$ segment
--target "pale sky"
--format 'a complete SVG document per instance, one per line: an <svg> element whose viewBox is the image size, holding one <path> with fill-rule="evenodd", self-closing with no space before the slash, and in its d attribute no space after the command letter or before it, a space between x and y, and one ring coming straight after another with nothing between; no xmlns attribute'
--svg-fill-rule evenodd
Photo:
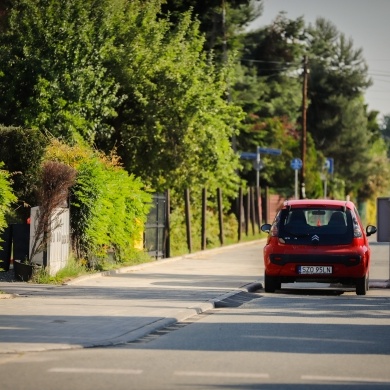
<svg viewBox="0 0 390 390"><path fill-rule="evenodd" d="M322 17L332 22L342 34L353 40L354 49L362 48L364 57L369 67L368 72L374 84L366 91L365 98L369 110L376 110L380 112L379 119L384 115L390 115L390 0L263 0L263 14L249 27L256 28L268 25L273 21L280 11L286 11L286 16L290 19L295 19L303 15L305 24L313 24L317 17Z"/></svg>

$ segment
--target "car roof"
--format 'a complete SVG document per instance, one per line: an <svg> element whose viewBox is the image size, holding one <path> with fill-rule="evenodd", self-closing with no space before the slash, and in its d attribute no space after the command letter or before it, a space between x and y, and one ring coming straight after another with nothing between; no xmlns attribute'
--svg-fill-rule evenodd
<svg viewBox="0 0 390 390"><path fill-rule="evenodd" d="M288 200L284 202L283 208L291 207L292 208L304 207L311 206L334 207L353 209L355 208L354 202L344 200L322 199L300 199L298 200Z"/></svg>

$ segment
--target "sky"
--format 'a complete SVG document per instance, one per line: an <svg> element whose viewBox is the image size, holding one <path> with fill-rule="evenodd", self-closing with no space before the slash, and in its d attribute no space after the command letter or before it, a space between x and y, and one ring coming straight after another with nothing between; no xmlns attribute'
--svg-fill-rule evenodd
<svg viewBox="0 0 390 390"><path fill-rule="evenodd" d="M390 115L390 0L263 0L263 14L250 25L251 29L259 28L270 24L281 11L286 11L286 18L293 19L303 16L306 25L313 24L318 17L322 17L330 21L335 25L339 32L352 39L354 49L362 49L362 54L368 65L368 74L374 84L366 90L365 101L368 106L368 110L374 110L379 111L379 120L385 115Z"/></svg>

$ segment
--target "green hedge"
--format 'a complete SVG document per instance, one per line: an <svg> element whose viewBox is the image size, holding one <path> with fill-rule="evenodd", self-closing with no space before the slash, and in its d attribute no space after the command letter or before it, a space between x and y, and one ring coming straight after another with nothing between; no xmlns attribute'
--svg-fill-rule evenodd
<svg viewBox="0 0 390 390"><path fill-rule="evenodd" d="M115 262L128 262L140 244L142 250L142 236L151 201L151 193L145 189L143 183L137 178L127 173L121 165L118 158L114 153L110 156L106 156L85 146L70 146L62 144L57 140L53 140L46 153L46 159L58 160L68 164L77 170L76 184L71 188L70 201L70 211L73 249L77 258L84 260L95 267L99 267L99 263L103 262L109 252L113 253Z"/></svg>

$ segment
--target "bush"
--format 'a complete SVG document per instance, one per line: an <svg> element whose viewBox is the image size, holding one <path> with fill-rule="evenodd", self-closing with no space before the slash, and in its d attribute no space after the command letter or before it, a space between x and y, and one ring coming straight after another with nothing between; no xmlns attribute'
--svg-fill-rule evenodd
<svg viewBox="0 0 390 390"><path fill-rule="evenodd" d="M4 165L1 161L0 163L0 233L7 227L7 223L6 218L7 214L9 214L11 204L17 201L17 197L13 194L11 186L11 176L9 172L5 170L1 169ZM1 247L1 241L0 243L0 249Z"/></svg>
<svg viewBox="0 0 390 390"><path fill-rule="evenodd" d="M18 200L19 206L16 211L16 215L18 222L25 222L30 215L30 207L37 204L36 192L39 179L40 169L41 164L48 139L37 130L19 128L17 127L6 127L0 126L0 157L4 164L5 169L12 174L12 189Z"/></svg>
<svg viewBox="0 0 390 390"><path fill-rule="evenodd" d="M46 159L56 159L68 164L77 170L76 184L71 188L70 205L71 225L73 249L77 258L86 260L91 265L97 268L103 267L98 263L104 263L108 252L113 253L115 262L123 263L129 261L134 255L136 244L141 240L145 222L150 208L151 196L150 192L145 190L142 182L133 176L128 174L121 165L117 156L114 152L108 156L80 145L72 147L61 143L57 140L53 140L47 149Z"/></svg>

